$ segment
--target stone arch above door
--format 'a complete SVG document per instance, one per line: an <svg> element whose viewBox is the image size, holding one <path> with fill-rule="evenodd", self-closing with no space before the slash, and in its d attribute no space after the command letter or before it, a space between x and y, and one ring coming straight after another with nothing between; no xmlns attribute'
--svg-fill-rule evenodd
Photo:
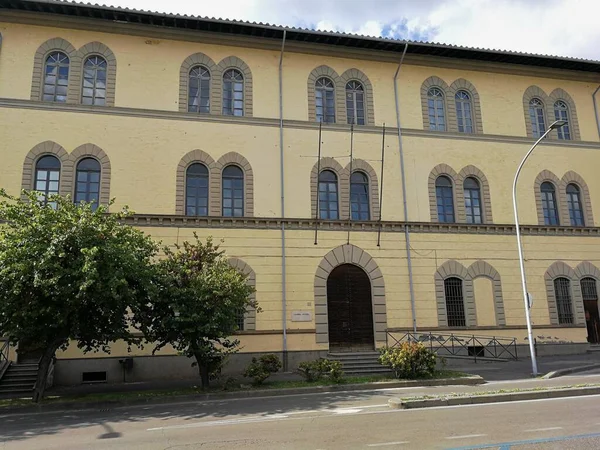
<svg viewBox="0 0 600 450"><path fill-rule="evenodd" d="M374 323L374 333L376 343L385 342L386 338L387 318L385 296L385 287L383 275L376 262L369 253L351 244L347 244L337 247L326 254L316 270L314 282L316 339L316 343L329 344L329 339L327 305L327 280L333 269L343 264L351 264L363 269L368 276L371 283L371 289Z"/></svg>

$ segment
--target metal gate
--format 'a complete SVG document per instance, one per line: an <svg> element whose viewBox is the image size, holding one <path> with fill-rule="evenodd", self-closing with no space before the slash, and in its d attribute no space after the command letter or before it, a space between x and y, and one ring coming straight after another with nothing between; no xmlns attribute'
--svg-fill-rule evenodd
<svg viewBox="0 0 600 450"><path fill-rule="evenodd" d="M336 348L357 349L374 348L374 330L370 279L365 272L359 267L349 264L344 264L335 268L330 274L327 281L327 294L329 337L330 347Z"/></svg>

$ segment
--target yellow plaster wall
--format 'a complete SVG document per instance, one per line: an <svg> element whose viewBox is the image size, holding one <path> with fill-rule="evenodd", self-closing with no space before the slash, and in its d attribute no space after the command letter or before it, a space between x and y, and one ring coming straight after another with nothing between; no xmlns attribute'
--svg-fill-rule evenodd
<svg viewBox="0 0 600 450"><path fill-rule="evenodd" d="M491 279L484 277L478 277L473 281L474 295L476 306L476 317L478 326L497 326L496 322L494 303L494 297L492 281Z"/></svg>

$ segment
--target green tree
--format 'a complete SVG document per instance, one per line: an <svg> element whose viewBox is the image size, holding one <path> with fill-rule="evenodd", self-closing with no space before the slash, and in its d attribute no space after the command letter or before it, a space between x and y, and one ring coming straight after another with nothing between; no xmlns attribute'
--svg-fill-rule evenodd
<svg viewBox="0 0 600 450"><path fill-rule="evenodd" d="M122 219L130 214L126 209L116 214L107 214L107 207L101 205L94 211L90 204L75 205L68 197L53 196L47 200L56 204L55 209L39 201L39 193L29 192L24 200L10 196L0 189L0 269L0 335L7 336L13 344L20 343L20 348L41 354L37 382L32 401L39 402L43 397L48 370L57 350L66 348L70 341L76 341L79 348L85 352L96 351L110 352L109 343L122 339L132 344L136 339L130 332L130 306L148 302L153 287L154 269L152 261L158 249L156 243L142 232L122 223Z"/></svg>
<svg viewBox="0 0 600 450"><path fill-rule="evenodd" d="M153 302L137 313L140 325L149 341L155 343L154 352L169 344L185 356L194 358L199 370L203 389L208 388L210 371L217 367L224 356L237 350L240 342L232 337L238 328L237 322L240 312L257 305L249 298L255 289L246 283L246 277L228 263L218 245L214 245L210 237L205 244L194 234L195 242L184 242L182 246L175 246L176 251L164 248L165 256L159 263L159 291Z"/></svg>

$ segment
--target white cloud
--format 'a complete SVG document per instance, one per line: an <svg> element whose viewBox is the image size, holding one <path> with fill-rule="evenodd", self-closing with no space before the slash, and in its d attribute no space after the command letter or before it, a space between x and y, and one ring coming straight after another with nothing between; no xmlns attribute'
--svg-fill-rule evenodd
<svg viewBox="0 0 600 450"><path fill-rule="evenodd" d="M469 46L588 58L600 60L600 28L596 23L600 13L600 0L450 0L371 0L367 3L363 0L238 0L216 1L172 0L167 3L162 0L112 0L116 5L143 9L280 24L356 33L360 34L401 38L426 39L432 41Z"/></svg>

